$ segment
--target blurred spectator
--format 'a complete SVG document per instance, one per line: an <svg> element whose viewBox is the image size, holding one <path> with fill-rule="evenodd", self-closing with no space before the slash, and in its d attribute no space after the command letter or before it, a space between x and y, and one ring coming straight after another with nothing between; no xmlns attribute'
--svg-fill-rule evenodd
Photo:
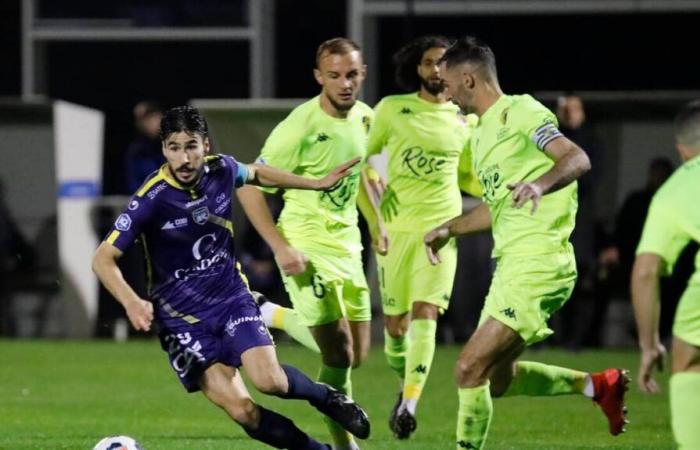
<svg viewBox="0 0 700 450"><path fill-rule="evenodd" d="M133 109L134 122L138 133L137 137L131 142L127 148L125 156L125 187L128 194L136 192L148 175L159 168L165 161L162 152L162 147L159 134L162 111L157 104L147 101L143 101L136 104Z"/></svg>
<svg viewBox="0 0 700 450"><path fill-rule="evenodd" d="M605 317L610 299L615 297L628 298L629 292L630 276L635 257L636 248L639 241L652 197L674 171L674 165L670 159L663 157L652 159L649 166L646 184L642 189L634 191L627 196L616 218L615 229L609 245L602 249L599 256L601 288L594 307L594 323L601 323ZM661 280L661 323L660 330L662 338L669 336L675 307L693 271L695 254L697 250L697 244L691 244L681 254L671 276ZM594 344L601 342L598 330L592 330L587 340Z"/></svg>
<svg viewBox="0 0 700 450"><path fill-rule="evenodd" d="M553 320L558 343L575 349L581 346L586 331L584 327L585 321L581 320L582 314L590 310L589 306L595 295L596 253L596 224L598 216L595 201L594 189L602 173L602 149L599 141L588 124L583 101L579 96L568 94L558 98L556 112L560 130L564 135L582 148L587 154L591 162L592 168L578 180L578 208L576 224L571 240L575 250L578 273L578 281L571 298L567 304Z"/></svg>

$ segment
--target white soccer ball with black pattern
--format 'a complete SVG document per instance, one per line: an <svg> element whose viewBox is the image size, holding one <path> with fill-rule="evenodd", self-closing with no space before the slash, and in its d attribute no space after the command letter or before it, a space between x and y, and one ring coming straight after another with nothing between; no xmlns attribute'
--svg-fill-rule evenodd
<svg viewBox="0 0 700 450"><path fill-rule="evenodd" d="M140 444L132 438L127 436L110 436L104 438L96 444L93 450L143 450Z"/></svg>

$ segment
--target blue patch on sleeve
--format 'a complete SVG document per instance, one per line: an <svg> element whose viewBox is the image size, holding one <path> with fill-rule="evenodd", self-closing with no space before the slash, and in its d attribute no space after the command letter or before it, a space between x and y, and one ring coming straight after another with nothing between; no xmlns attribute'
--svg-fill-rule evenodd
<svg viewBox="0 0 700 450"><path fill-rule="evenodd" d="M239 163L237 165L237 172L235 181L235 185L236 187L240 187L244 185L248 178L249 171L247 165Z"/></svg>

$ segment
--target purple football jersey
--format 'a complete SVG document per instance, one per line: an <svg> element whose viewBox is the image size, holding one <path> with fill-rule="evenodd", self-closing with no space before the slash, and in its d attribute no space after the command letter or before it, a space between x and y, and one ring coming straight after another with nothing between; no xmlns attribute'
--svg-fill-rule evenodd
<svg viewBox="0 0 700 450"><path fill-rule="evenodd" d="M146 253L149 294L156 308L156 317L164 321L180 318L189 323L196 323L216 314L216 307L237 301L242 291L248 293L234 255L233 226L230 219L232 195L235 189L243 184L247 176L247 166L239 164L232 156L218 154L206 157L203 172L198 182L190 187L182 186L170 173L166 164L152 174L132 197L127 207L117 219L106 241L123 251L127 250L137 238L141 239Z"/></svg>

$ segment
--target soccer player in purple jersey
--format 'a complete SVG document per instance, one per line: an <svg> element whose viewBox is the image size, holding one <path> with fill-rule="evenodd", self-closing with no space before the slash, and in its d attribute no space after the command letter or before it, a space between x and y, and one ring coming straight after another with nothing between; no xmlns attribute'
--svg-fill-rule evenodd
<svg viewBox="0 0 700 450"><path fill-rule="evenodd" d="M359 159L346 162L321 179L305 178L267 166L238 163L231 155L211 154L206 121L196 109L184 105L167 111L161 122L161 137L166 164L146 179L97 250L93 262L93 270L112 295L123 305L132 324L138 330L148 331L155 321L163 350L167 352L173 369L188 392L202 391L211 402L220 407L252 437L276 448L301 449L330 449L329 445L318 442L296 427L290 419L255 404L245 386L238 367L243 366L258 391L287 399L303 399L356 436L366 438L369 434L369 422L365 412L347 396L325 385L313 381L294 367L279 364L271 338L234 257L231 211L231 197L236 188L246 183L262 186L322 190L327 189L346 176ZM146 249L149 300L140 298L123 278L116 262L138 237Z"/></svg>

